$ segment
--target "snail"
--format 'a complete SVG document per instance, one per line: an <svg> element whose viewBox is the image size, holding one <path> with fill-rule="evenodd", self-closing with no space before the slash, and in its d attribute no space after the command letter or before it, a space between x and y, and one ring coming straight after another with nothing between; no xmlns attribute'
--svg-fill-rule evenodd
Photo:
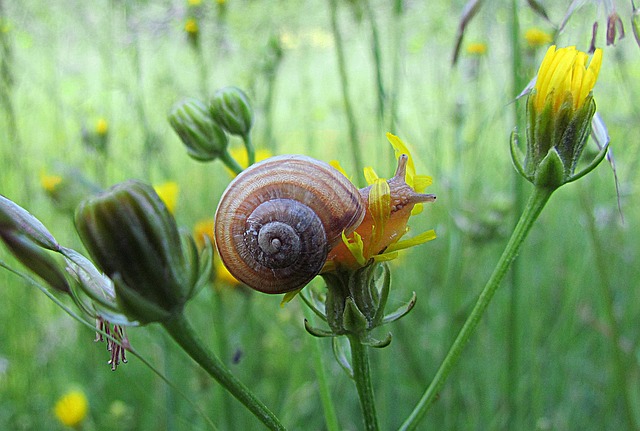
<svg viewBox="0 0 640 431"><path fill-rule="evenodd" d="M234 277L252 288L267 293L286 293L303 287L320 272L332 247L341 241L343 231L347 236L358 227L364 218L366 208L358 189L341 173L326 163L301 155L286 155L273 157L253 165L238 175L229 185L221 198L216 211L214 233L216 246L224 264Z"/></svg>

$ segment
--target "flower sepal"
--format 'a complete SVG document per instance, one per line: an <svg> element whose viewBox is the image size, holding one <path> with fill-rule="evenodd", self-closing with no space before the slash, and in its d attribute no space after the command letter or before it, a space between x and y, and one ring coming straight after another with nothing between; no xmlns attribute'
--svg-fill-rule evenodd
<svg viewBox="0 0 640 431"><path fill-rule="evenodd" d="M552 190L556 189L565 183L564 169L564 165L558 153L554 147L547 154L545 158L541 161L536 170L533 182L535 186Z"/></svg>

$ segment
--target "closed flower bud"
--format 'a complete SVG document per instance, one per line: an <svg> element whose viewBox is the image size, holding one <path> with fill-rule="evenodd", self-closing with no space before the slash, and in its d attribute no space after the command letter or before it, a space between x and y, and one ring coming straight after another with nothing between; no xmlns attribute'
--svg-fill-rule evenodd
<svg viewBox="0 0 640 431"><path fill-rule="evenodd" d="M214 160L226 151L228 143L228 137L222 128L213 119L206 105L197 99L190 98L181 101L174 105L169 114L168 119L170 124L187 148L188 153L192 158L202 161L209 161Z"/></svg>
<svg viewBox="0 0 640 431"><path fill-rule="evenodd" d="M191 296L198 282L200 273L197 253L193 241L183 243L175 221L162 201L151 186L138 181L131 180L115 186L109 190L82 203L76 212L75 221L78 232L85 246L102 271L114 281L117 300L126 314L142 323L164 320L181 311L185 303Z"/></svg>
<svg viewBox="0 0 640 431"><path fill-rule="evenodd" d="M6 229L8 230L0 229L0 238L6 245L13 255L28 268L44 280L50 286L54 289L60 292L69 293L70 289L61 267L50 254L50 252L37 245L26 236L14 230Z"/></svg>
<svg viewBox="0 0 640 431"><path fill-rule="evenodd" d="M596 109L592 91L597 79L602 59L602 50L597 49L587 68L587 54L570 47L557 49L551 45L540 67L534 89L530 94L527 103L527 154L523 165L514 155L514 162L519 171L530 181L539 186L554 189L581 176L585 173L574 174L591 129L591 122ZM517 153L512 148L512 155Z"/></svg>
<svg viewBox="0 0 640 431"><path fill-rule="evenodd" d="M243 91L236 87L226 87L219 90L215 93L211 102L210 109L211 114L216 121L230 134L244 136L248 135L253 123L253 110L247 96Z"/></svg>

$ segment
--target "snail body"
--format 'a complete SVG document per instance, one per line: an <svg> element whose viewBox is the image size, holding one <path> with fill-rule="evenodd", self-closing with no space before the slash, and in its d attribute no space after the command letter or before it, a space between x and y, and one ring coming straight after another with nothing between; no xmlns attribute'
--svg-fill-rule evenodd
<svg viewBox="0 0 640 431"><path fill-rule="evenodd" d="M216 213L214 230L216 246L224 264L234 277L253 288L266 293L284 293L301 288L317 275L323 267L330 249L339 242L343 231L348 235L362 222L366 209L359 191L346 177L326 163L302 155L287 155L274 157L253 165L241 173L231 182L221 198Z"/></svg>

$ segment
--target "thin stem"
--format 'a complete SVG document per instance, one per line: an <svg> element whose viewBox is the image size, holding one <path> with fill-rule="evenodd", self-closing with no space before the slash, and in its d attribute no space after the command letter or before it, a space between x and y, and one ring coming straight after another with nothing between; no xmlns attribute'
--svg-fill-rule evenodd
<svg viewBox="0 0 640 431"><path fill-rule="evenodd" d="M248 134L242 136L243 142L247 152L248 162L248 166L252 165L256 162L255 157L255 149L253 145L250 133L246 133Z"/></svg>
<svg viewBox="0 0 640 431"><path fill-rule="evenodd" d="M365 10L371 27L371 45L375 68L375 73L376 87L378 111L379 123L382 127L385 113L385 93L382 72L382 64L380 42L375 14L369 0L365 0L364 3Z"/></svg>
<svg viewBox="0 0 640 431"><path fill-rule="evenodd" d="M286 430L274 414L243 384L234 376L218 358L206 349L183 314L179 314L168 320L161 323L169 334L185 351L195 361L212 377L216 380L244 405L265 425L271 430Z"/></svg>
<svg viewBox="0 0 640 431"><path fill-rule="evenodd" d="M609 257L606 252L600 236L597 229L596 224L593 205L587 193L583 187L580 194L583 207L587 221L587 228L594 250L595 257L594 264L600 279L598 283L605 303L605 316L610 333L612 344L614 375L616 381L617 391L621 394L623 401L623 406L628 428L635 430L640 429L640 424L637 420L634 411L633 404L627 386L627 367L621 349L621 337L619 325L615 316L615 305L613 289L610 283L609 267Z"/></svg>
<svg viewBox="0 0 640 431"><path fill-rule="evenodd" d="M357 336L353 335L348 335L349 342L351 347L352 367L354 375L354 379L359 397L366 431L377 431L379 428L376 412L370 368L368 350L368 346L362 344Z"/></svg>
<svg viewBox="0 0 640 431"><path fill-rule="evenodd" d="M507 429L518 428L518 407L517 378L519 371L518 321L519 311L519 288L522 284L521 279L522 273L519 261L515 260L511 266L510 273L507 279L509 294L507 337L506 345L507 355L506 399ZM520 9L518 0L511 0L511 14L510 37L512 56L512 94L513 100L517 97L526 85L526 81L520 46L520 29L518 13ZM525 198L524 193L524 179L514 170L513 192L515 214L520 214L523 210ZM518 130L524 130L524 115L520 105L513 102L515 124Z"/></svg>
<svg viewBox="0 0 640 431"><path fill-rule="evenodd" d="M521 246L528 233L553 192L552 189L536 187L531 195L522 215L512 234L510 239L491 276L479 296L478 300L440 366L433 380L408 418L401 426L400 430L414 430L435 400L446 379L459 359L464 348L472 335L506 273L510 265L516 257Z"/></svg>
<svg viewBox="0 0 640 431"><path fill-rule="evenodd" d="M334 36L338 66L342 91L344 108L348 123L351 149L354 164L359 176L362 176L364 166L362 162L358 137L358 131L355 116L349 95L349 84L346 69L346 62L344 50L344 44L338 23L337 0L330 0L331 21L333 36Z"/></svg>
<svg viewBox="0 0 640 431"><path fill-rule="evenodd" d="M225 150L220 156L221 161L236 175L237 175L243 171L243 169L235 159L230 155L228 151Z"/></svg>
<svg viewBox="0 0 640 431"><path fill-rule="evenodd" d="M309 343L313 344L312 354L313 364L318 384L318 388L323 409L326 427L327 431L340 431L340 427L332 398L330 389L327 378L323 360L323 354L320 346L321 340L315 337L307 337ZM305 306L303 308L306 317L310 322L313 318L313 312L309 307ZM298 296L304 298L303 294Z"/></svg>
<svg viewBox="0 0 640 431"><path fill-rule="evenodd" d="M225 292L221 291L227 286L221 286L212 286L212 320L214 327L215 340L214 340L217 350L222 358L223 362L227 362L230 357L228 340L226 328L227 317L225 314L226 309L223 301ZM222 407L221 415L222 417L222 422L226 423L228 430L233 429L235 424L232 405L232 400L228 392L222 390L220 395Z"/></svg>

